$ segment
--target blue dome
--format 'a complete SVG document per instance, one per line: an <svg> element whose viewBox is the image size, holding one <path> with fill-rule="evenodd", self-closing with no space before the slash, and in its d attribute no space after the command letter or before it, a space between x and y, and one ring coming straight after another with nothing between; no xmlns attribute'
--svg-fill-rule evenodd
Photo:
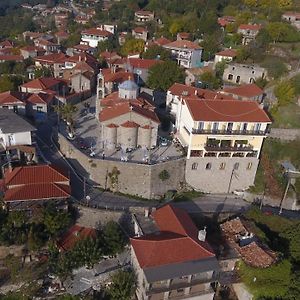
<svg viewBox="0 0 300 300"><path fill-rule="evenodd" d="M134 91L138 89L138 85L133 81L131 80L127 80L125 81L119 85L119 89L130 90Z"/></svg>

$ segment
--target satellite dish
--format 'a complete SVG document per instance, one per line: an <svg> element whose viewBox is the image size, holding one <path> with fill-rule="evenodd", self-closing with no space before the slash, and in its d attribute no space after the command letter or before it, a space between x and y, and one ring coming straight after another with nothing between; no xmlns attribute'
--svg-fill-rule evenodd
<svg viewBox="0 0 300 300"><path fill-rule="evenodd" d="M91 198L88 194L86 197L87 202L88 201L92 200L91 199Z"/></svg>

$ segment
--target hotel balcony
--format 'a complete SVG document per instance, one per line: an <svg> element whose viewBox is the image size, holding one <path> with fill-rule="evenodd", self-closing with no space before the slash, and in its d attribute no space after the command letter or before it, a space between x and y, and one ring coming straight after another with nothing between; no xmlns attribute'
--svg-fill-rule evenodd
<svg viewBox="0 0 300 300"><path fill-rule="evenodd" d="M268 134L269 132L269 130L214 130L196 129L192 129L192 133L195 134L201 134L224 135L245 135L256 136L254 135L264 136Z"/></svg>
<svg viewBox="0 0 300 300"><path fill-rule="evenodd" d="M206 151L222 151L229 152L233 151L237 152L241 151L244 152L248 152L253 151L253 146L249 145L242 145L236 146L238 145L232 146L226 146L220 145L206 144L204 148L205 148Z"/></svg>

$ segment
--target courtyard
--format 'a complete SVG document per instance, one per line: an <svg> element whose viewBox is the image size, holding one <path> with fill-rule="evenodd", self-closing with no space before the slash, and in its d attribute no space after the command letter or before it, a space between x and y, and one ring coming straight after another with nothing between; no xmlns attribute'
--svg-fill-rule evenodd
<svg viewBox="0 0 300 300"><path fill-rule="evenodd" d="M74 117L75 123L75 138L69 141L73 144L73 146L79 149L87 155L94 158L105 159L138 163L146 163L153 164L170 160L178 159L184 155L184 152L179 143L174 143L172 139L167 132L164 132L160 129L158 133L159 138L156 147L151 149L142 148L130 149L124 149L120 146L110 150L106 145L106 141L101 139L101 126L95 115L96 110L95 105L95 96L83 102L76 105L78 109ZM62 122L60 126L61 133L66 137L67 137L66 125ZM88 102L89 108L85 107Z"/></svg>

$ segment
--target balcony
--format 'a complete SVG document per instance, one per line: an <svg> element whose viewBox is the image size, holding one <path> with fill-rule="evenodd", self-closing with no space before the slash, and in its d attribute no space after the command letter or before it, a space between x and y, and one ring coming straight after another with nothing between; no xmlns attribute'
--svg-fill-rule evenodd
<svg viewBox="0 0 300 300"><path fill-rule="evenodd" d="M252 130L212 130L196 129L192 129L192 133L195 134L203 134L222 135L252 135L264 136L268 134L269 132L270 131L264 130L258 130L260 131Z"/></svg>
<svg viewBox="0 0 300 300"><path fill-rule="evenodd" d="M146 295L150 295L154 294L163 293L169 291L187 288L188 287L192 287L201 285L201 286L205 283L207 283L214 282L218 280L218 275L214 275L208 278L197 278L193 280L190 282L186 281L182 282L171 283L169 286L165 284L160 286L156 285L155 287L151 287L146 291Z"/></svg>
<svg viewBox="0 0 300 300"><path fill-rule="evenodd" d="M228 152L233 151L237 152L241 151L244 152L248 152L253 151L253 146L249 145L237 146L230 146L214 145L210 145L208 144L204 147L206 151L223 151Z"/></svg>

